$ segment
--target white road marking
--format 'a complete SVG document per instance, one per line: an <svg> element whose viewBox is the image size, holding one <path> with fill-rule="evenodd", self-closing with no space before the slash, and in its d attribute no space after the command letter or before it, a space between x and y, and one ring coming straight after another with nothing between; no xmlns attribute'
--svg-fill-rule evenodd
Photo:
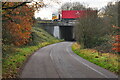
<svg viewBox="0 0 120 80"><path fill-rule="evenodd" d="M68 53L78 61L86 66L91 69L100 74L106 78L107 78L109 77L99 71L86 64L83 62L82 62L77 58L73 55L71 53L68 48L70 47L67 47L66 50Z"/></svg>
<svg viewBox="0 0 120 80"><path fill-rule="evenodd" d="M54 61L54 59L52 55L53 51L53 48L51 48L50 54L49 54L51 58L51 60L52 60L57 73L58 73L59 78L61 78L61 77L57 70L59 70L56 68L58 67L54 65L56 65ZM72 78L72 76L70 74L69 76ZM55 46L54 45L54 47L55 47Z"/></svg>

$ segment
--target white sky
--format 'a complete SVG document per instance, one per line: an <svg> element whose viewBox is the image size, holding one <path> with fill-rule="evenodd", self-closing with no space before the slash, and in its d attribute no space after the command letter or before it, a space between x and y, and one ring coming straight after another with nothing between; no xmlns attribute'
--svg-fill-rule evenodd
<svg viewBox="0 0 120 80"><path fill-rule="evenodd" d="M60 8L61 5L67 2L77 2L84 3L86 6L94 8L100 9L105 6L106 6L108 2L113 2L118 0L57 0L61 3L59 4L55 3L54 0L53 1L51 0L44 0L44 3L49 5L48 6L47 8L44 7L43 9L42 7L40 11L35 13L35 17L38 18L36 17L41 17L43 19L52 19L52 13L57 13L59 8Z"/></svg>

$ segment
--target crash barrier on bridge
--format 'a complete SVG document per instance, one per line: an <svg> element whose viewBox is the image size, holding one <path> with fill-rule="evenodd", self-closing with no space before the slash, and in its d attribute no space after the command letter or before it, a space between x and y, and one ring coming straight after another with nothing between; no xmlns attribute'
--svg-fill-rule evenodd
<svg viewBox="0 0 120 80"><path fill-rule="evenodd" d="M63 21L54 21L50 20L52 21L39 21L38 23L45 26L74 26L77 21L75 20Z"/></svg>

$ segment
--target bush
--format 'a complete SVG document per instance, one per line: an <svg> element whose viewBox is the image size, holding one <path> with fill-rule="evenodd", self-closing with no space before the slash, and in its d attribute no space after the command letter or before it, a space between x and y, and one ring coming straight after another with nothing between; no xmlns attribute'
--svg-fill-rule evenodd
<svg viewBox="0 0 120 80"><path fill-rule="evenodd" d="M112 27L108 25L105 24L103 20L95 15L92 15L79 19L77 25L74 27L75 37L77 41L78 42L85 48L93 48L102 44L108 41L107 40L104 36L109 35L112 30Z"/></svg>

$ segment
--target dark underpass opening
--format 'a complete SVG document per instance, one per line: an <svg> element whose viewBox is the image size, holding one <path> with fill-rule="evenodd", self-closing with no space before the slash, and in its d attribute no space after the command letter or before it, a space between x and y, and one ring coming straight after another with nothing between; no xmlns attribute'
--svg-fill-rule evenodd
<svg viewBox="0 0 120 80"><path fill-rule="evenodd" d="M65 40L66 41L73 41L74 40L73 35L73 26L59 26L60 32L60 38Z"/></svg>

